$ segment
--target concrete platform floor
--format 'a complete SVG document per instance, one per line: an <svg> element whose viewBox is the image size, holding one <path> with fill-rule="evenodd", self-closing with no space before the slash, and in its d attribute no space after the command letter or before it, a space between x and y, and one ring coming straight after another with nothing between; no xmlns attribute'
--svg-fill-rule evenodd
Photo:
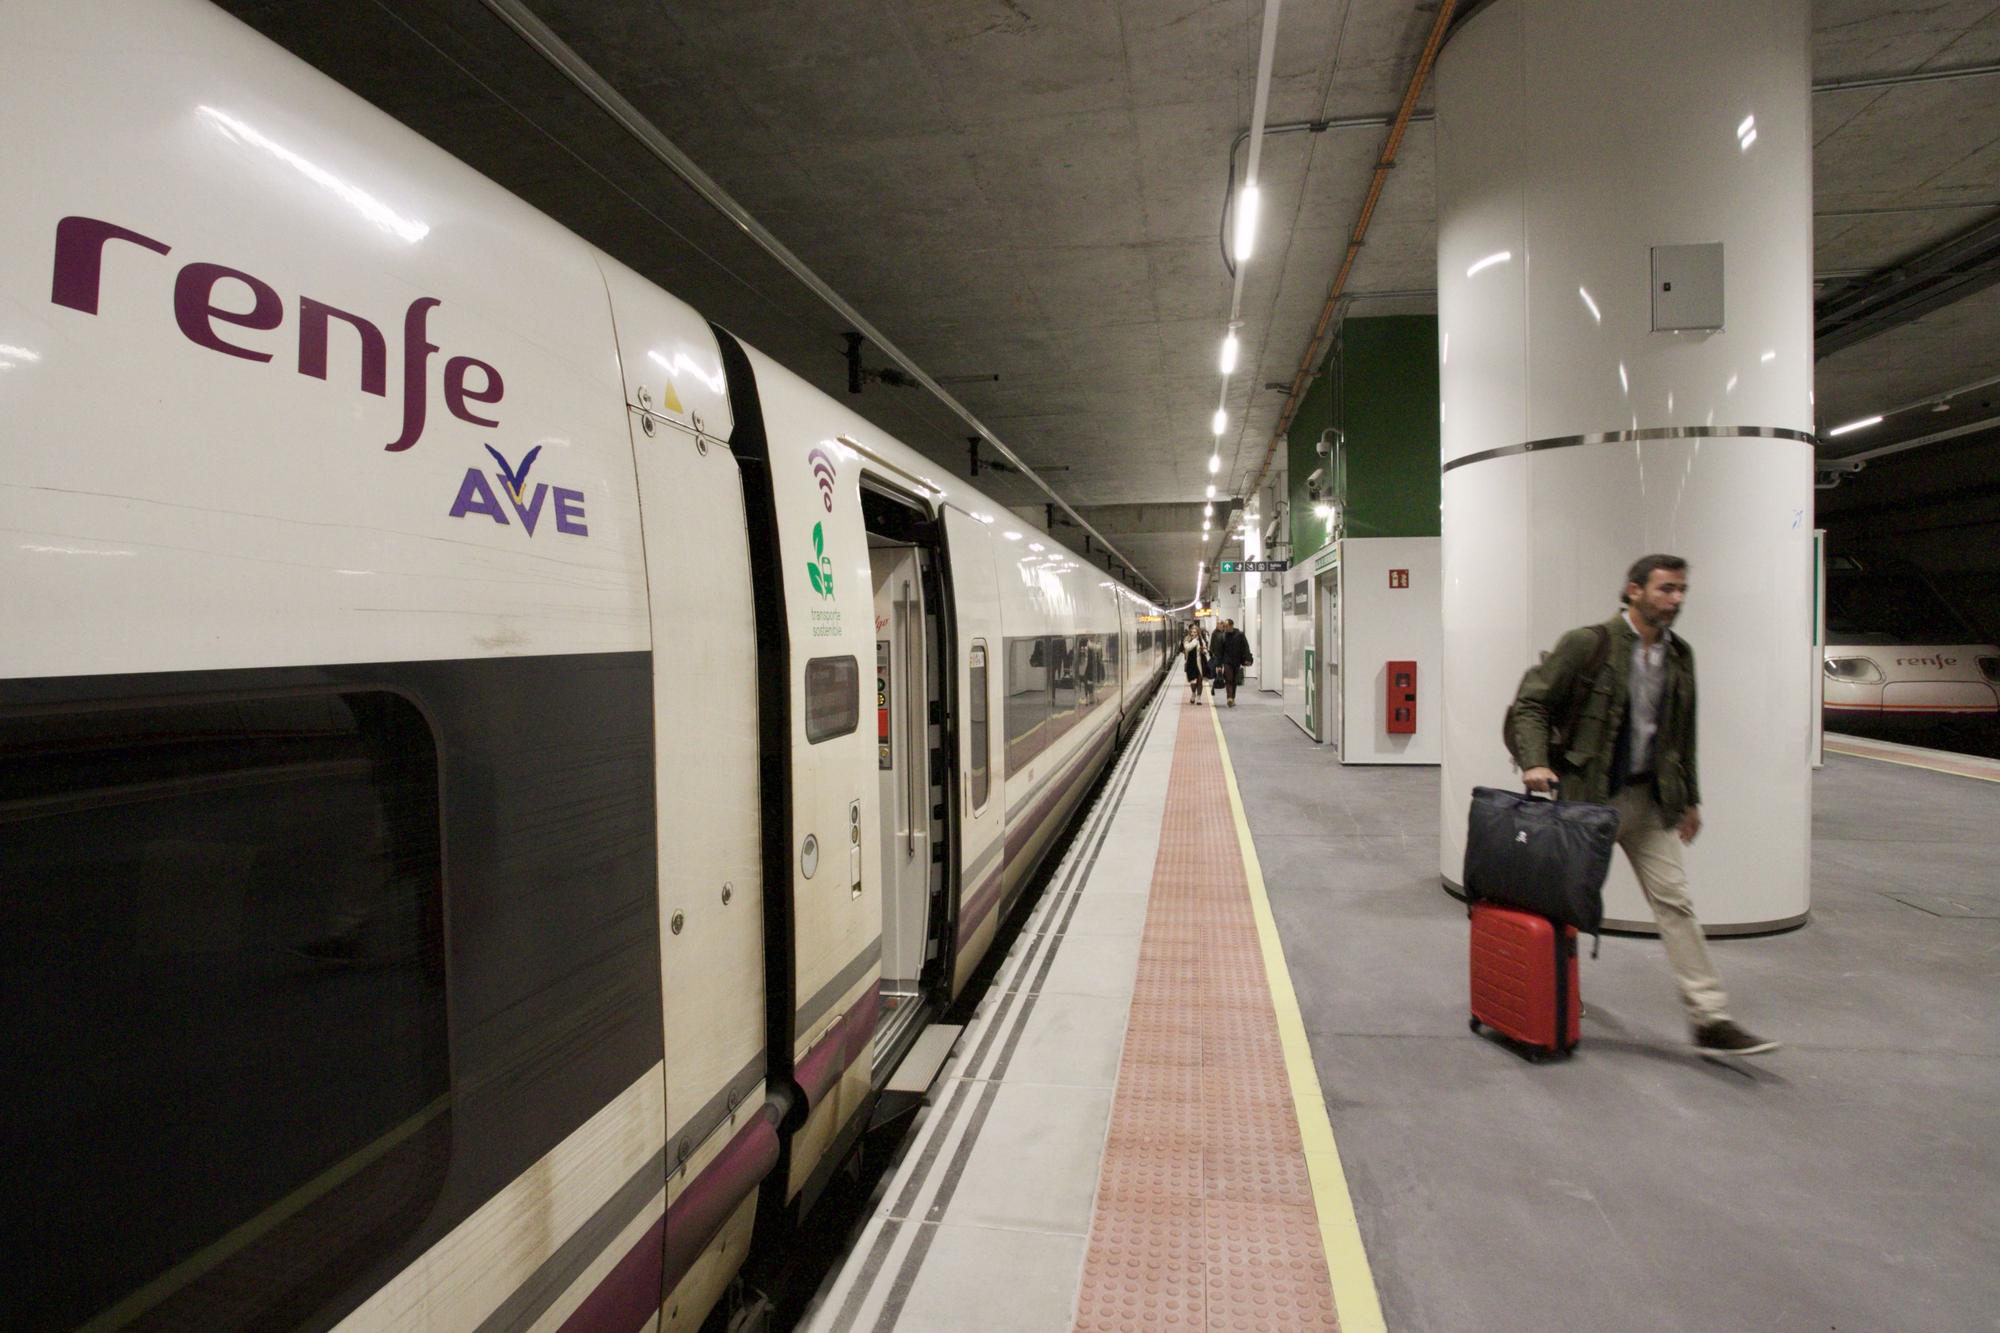
<svg viewBox="0 0 2000 1333"><path fill-rule="evenodd" d="M1787 1046L1756 1061L1717 1065L1689 1055L1677 998L1657 940L1606 937L1601 958L1583 960L1584 1042L1573 1060L1533 1066L1466 1029L1465 911L1438 888L1437 768L1343 767L1284 717L1275 696L1245 690L1223 724L1389 1329L2000 1329L2000 785L1833 754L1815 780L1813 921L1786 936L1711 942L1736 1017ZM1753 814L1711 809L1709 823Z"/></svg>

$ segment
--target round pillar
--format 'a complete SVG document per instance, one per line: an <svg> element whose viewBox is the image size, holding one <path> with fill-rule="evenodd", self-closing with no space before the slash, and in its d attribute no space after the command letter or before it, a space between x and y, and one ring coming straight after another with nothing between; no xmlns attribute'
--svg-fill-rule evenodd
<svg viewBox="0 0 2000 1333"><path fill-rule="evenodd" d="M1475 11L1452 36L1436 66L1445 670L1441 872L1450 885L1461 881L1470 788L1520 785L1501 741L1501 720L1521 675L1566 630L1616 615L1625 569L1641 554L1667 551L1690 560L1690 593L1678 626L1698 660L1698 755L1705 829L1687 856L1695 907L1711 933L1747 933L1800 923L1808 913L1813 582L1810 50L1807 0L1498 0ZM1608 926L1652 930L1652 917L1622 854L1605 891Z"/></svg>

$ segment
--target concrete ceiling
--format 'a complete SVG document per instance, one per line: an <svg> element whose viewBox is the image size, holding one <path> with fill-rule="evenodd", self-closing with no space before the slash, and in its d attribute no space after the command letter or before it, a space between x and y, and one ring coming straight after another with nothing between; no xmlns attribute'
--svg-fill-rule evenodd
<svg viewBox="0 0 2000 1333"><path fill-rule="evenodd" d="M1187 596L1203 545L1198 521L1230 288L1217 239L1230 142L1249 125L1262 4L1245 0L528 0L537 15L797 254L1095 522L1167 595ZM844 322L639 146L476 0L402 0L330 7L316 0L221 0L224 7L818 383L845 397ZM2000 76L1816 95L1816 268L1830 285L1865 280L2000 212ZM1267 137L1260 172L1266 219L1245 286L1242 364L1233 379L1220 494L1237 493L1260 469L1286 396L1265 384L1290 380L1306 348L1367 185L1381 129ZM1278 122L1386 114L1397 106L1435 12L1404 0L1286 0L1268 119ZM1822 423L1836 423L2000 373L2000 289L1990 289L1824 359L1817 388ZM2000 62L2000 4L1990 0L1815 0L1815 83ZM1412 126L1348 287L1358 314L1433 309L1435 216L1432 131ZM924 392L876 384L851 401L869 417L963 475L967 429ZM979 483L1010 504L1033 505L1042 497L1020 479L983 471ZM1936 427L1912 415L1871 433L1869 446Z"/></svg>

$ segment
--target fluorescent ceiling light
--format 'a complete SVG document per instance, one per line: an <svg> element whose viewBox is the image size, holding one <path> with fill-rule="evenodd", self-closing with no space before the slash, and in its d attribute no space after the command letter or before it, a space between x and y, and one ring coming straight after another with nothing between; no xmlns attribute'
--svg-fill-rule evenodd
<svg viewBox="0 0 2000 1333"><path fill-rule="evenodd" d="M1218 436L1224 433L1227 423L1226 411L1219 407L1212 418L1212 432Z"/></svg>
<svg viewBox="0 0 2000 1333"><path fill-rule="evenodd" d="M1740 140L1740 151L1746 151L1754 144L1757 138L1757 132L1753 129L1749 134Z"/></svg>
<svg viewBox="0 0 2000 1333"><path fill-rule="evenodd" d="M1739 125L1737 129L1737 136L1741 139L1753 132L1755 128L1755 118L1753 114L1746 117Z"/></svg>
<svg viewBox="0 0 2000 1333"><path fill-rule="evenodd" d="M1884 418L1880 414L1849 422L1826 432L1828 438L1839 436L1850 432L1879 424Z"/></svg>
<svg viewBox="0 0 2000 1333"><path fill-rule="evenodd" d="M1206 487L1206 498L1213 499L1216 493L1216 489L1215 485L1211 483Z"/></svg>
<svg viewBox="0 0 2000 1333"><path fill-rule="evenodd" d="M1220 472L1220 463L1219 454L1212 454L1208 465L1208 469L1212 475Z"/></svg>
<svg viewBox="0 0 2000 1333"><path fill-rule="evenodd" d="M1476 275L1485 269L1501 263L1509 262L1512 257L1511 251L1502 251L1487 256L1476 261L1468 267L1466 274L1468 279Z"/></svg>
<svg viewBox="0 0 2000 1333"><path fill-rule="evenodd" d="M1233 373L1237 365L1240 347L1237 335L1232 331L1224 338L1220 358L1220 369L1222 374L1227 375Z"/></svg>
<svg viewBox="0 0 2000 1333"><path fill-rule="evenodd" d="M1204 516L1206 517L1212 515L1213 509L1212 503L1204 505Z"/></svg>
<svg viewBox="0 0 2000 1333"><path fill-rule="evenodd" d="M1238 263L1246 262L1253 250L1260 199L1260 194L1257 185L1251 184L1245 186L1239 194L1235 220L1235 257Z"/></svg>
<svg viewBox="0 0 2000 1333"><path fill-rule="evenodd" d="M1586 288L1579 286L1578 291L1580 297L1596 323L1601 324L1602 320L1601 312Z"/></svg>

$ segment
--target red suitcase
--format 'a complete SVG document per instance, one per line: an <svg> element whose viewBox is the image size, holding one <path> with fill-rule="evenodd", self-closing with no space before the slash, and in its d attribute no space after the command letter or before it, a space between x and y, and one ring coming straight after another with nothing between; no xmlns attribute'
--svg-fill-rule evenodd
<svg viewBox="0 0 2000 1333"><path fill-rule="evenodd" d="M1580 1040L1580 987L1575 927L1557 925L1539 915L1484 902L1470 905L1470 1027L1476 1034L1483 1025L1519 1044L1530 1060L1550 1052L1570 1053Z"/></svg>

